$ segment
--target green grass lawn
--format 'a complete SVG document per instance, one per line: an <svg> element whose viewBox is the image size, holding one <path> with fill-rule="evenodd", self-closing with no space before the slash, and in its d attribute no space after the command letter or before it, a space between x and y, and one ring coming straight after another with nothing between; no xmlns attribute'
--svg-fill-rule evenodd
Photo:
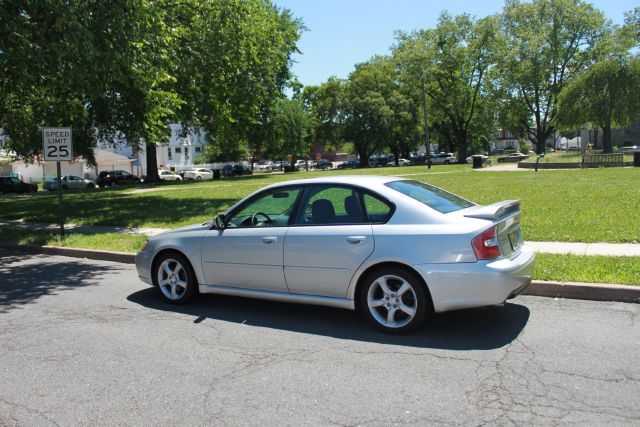
<svg viewBox="0 0 640 427"><path fill-rule="evenodd" d="M597 242L640 242L640 168L606 168L581 170L512 171L473 171L470 165L438 165L429 170L424 166L338 171L302 172L290 174L257 174L252 176L195 183L169 184L65 193L64 206L67 222L88 225L142 226L170 228L209 220L217 213L225 210L241 198L266 185L274 182L307 177L347 174L405 175L443 188L475 202L485 204L507 199L520 199L522 203L524 238L534 241ZM58 217L57 194L41 192L35 195L0 195L0 219L21 219L28 222L56 222ZM133 193L138 187L144 192Z"/></svg>

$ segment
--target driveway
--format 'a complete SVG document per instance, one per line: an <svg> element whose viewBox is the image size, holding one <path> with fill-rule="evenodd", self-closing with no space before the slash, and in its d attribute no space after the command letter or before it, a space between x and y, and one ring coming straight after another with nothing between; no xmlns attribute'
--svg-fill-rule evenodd
<svg viewBox="0 0 640 427"><path fill-rule="evenodd" d="M336 309L204 295L195 304L179 308L162 302L156 291L140 282L132 265L42 255L20 256L0 252L0 425L284 425L370 425L450 423L471 424L638 424L640 420L640 305L521 297L503 306L438 315L430 325L406 337L387 336L371 330L355 313Z"/></svg>

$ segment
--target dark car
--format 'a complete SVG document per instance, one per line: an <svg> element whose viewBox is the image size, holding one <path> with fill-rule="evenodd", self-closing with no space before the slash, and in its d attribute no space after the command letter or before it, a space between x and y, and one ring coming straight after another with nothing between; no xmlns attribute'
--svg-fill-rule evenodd
<svg viewBox="0 0 640 427"><path fill-rule="evenodd" d="M37 185L35 184L26 183L15 177L11 176L0 176L0 193L20 193L18 194L37 192Z"/></svg>
<svg viewBox="0 0 640 427"><path fill-rule="evenodd" d="M123 170L114 170L112 171L104 171L100 172L97 178L96 183L99 187L105 187L109 186L113 187L117 185L139 183L141 182L140 178L130 173Z"/></svg>
<svg viewBox="0 0 640 427"><path fill-rule="evenodd" d="M359 161L357 160L347 160L337 166L337 170L338 169L357 168L359 165Z"/></svg>
<svg viewBox="0 0 640 427"><path fill-rule="evenodd" d="M321 170L332 169L333 167L333 163L330 161L325 159L321 159L317 161L315 167L316 169Z"/></svg>
<svg viewBox="0 0 640 427"><path fill-rule="evenodd" d="M222 175L225 177L231 177L243 175L252 175L252 171L246 166L242 164L235 163L233 164L229 164L225 165L222 169Z"/></svg>

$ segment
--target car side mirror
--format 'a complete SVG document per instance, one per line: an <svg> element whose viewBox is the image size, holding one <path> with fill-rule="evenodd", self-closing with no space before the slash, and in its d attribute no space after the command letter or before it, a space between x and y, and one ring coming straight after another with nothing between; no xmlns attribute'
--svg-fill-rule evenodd
<svg viewBox="0 0 640 427"><path fill-rule="evenodd" d="M214 219L214 224L216 229L222 230L226 228L225 219L224 214L218 214Z"/></svg>

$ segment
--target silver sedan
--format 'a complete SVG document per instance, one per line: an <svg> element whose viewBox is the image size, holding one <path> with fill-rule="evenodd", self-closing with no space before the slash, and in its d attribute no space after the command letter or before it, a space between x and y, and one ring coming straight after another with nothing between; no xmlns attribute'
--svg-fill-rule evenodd
<svg viewBox="0 0 640 427"><path fill-rule="evenodd" d="M392 177L370 176L339 176L277 183L251 194L208 223L181 228L151 237L135 258L139 277L158 288L163 298L172 303L185 303L201 292L332 306L360 311L373 325L387 332L406 332L418 326L433 314L458 309L499 304L519 294L530 284L534 266L534 252L523 244L519 201L505 201L486 206L480 206L446 191L422 182Z"/></svg>

